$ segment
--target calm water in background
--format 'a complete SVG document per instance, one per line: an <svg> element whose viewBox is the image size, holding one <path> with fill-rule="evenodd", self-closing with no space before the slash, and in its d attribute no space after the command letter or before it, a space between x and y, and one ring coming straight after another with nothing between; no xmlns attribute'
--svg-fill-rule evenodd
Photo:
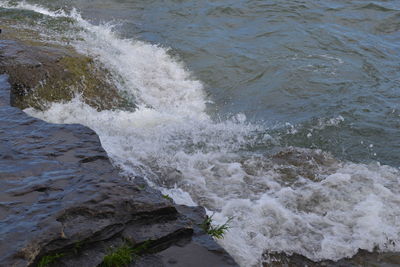
<svg viewBox="0 0 400 267"><path fill-rule="evenodd" d="M164 1L77 1L35 1L25 2L42 6L20 6L37 12L13 11L33 19L38 26L64 30L65 22L36 14L41 13L57 18L57 14L50 12L63 8L67 13L75 7L84 19L69 15L83 31L79 33L77 48L87 52L122 77L124 86L132 89L142 107L135 112L115 111L97 112L77 100L66 104L55 104L46 112L27 110L29 114L57 123L82 123L97 131L105 148L115 163L130 175L135 174L143 175L179 203L202 205L215 214L215 220L221 224L231 215L233 230L220 242L243 267L256 264L265 250L301 254L315 260L330 259L335 260L354 255L359 248L400 251L394 244L400 242L400 183L400 152L400 1L386 1ZM335 158L300 150L299 154L306 160L283 166L278 162L291 161L291 154L279 154L283 161L275 161L266 156L289 146L320 149L333 154ZM185 67L173 60L178 58ZM379 166L376 162L394 167Z"/></svg>
<svg viewBox="0 0 400 267"><path fill-rule="evenodd" d="M117 31L125 38L136 38L171 48L171 53L182 59L186 65L206 86L206 90L214 104L210 105L210 112L222 117L243 112L250 121L262 121L270 126L280 127L286 123L294 124L298 133L286 136L282 133L283 142L297 146L319 148L332 152L339 157L359 162L377 161L399 167L400 161L400 1L387 1L351 0L331 1L306 0L302 1L236 1L135 1L131 0L61 1L36 1L31 2L57 8L65 6L78 8L86 19L96 22L118 22ZM340 116L345 120L338 125L319 130L321 123Z"/></svg>

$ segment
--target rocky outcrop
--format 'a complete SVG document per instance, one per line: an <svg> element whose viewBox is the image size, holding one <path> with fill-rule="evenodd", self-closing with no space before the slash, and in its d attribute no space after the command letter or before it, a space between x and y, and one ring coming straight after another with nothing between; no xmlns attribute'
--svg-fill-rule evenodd
<svg viewBox="0 0 400 267"><path fill-rule="evenodd" d="M97 136L92 130L80 125L55 125L30 117L19 109L9 105L10 100L5 75L0 75L0 244L0 266L34 266L48 262L48 266L97 266L102 263L104 256L114 249L128 244L133 248L141 248L131 266L236 266L232 258L207 235L199 227L205 216L204 209L177 206L159 192L151 188L139 176L130 183L114 169L101 145ZM34 65L34 60L27 59L29 64Z"/></svg>
<svg viewBox="0 0 400 267"><path fill-rule="evenodd" d="M136 254L129 266L237 266L232 258L205 233L200 226L206 217L204 209L200 207L191 208L177 205L158 191L151 188L138 176L130 182L113 167L97 136L92 130L80 125L55 125L31 117L20 110L26 107L45 108L47 102L67 101L79 93L86 103L98 109L106 109L114 107L133 108L108 80L110 74L99 67L90 58L77 54L73 49L25 39L6 27L0 37L14 40L0 40L0 72L8 75L0 75L0 260L0 266L97 266L103 263L104 257L121 247L128 245ZM28 31L30 37L36 33Z"/></svg>
<svg viewBox="0 0 400 267"><path fill-rule="evenodd" d="M74 96L81 95L85 102L98 110L116 108L133 108L129 101L119 93L118 89L110 82L111 76L107 71L103 69L90 58L77 53L71 48L53 45L37 43L31 43L29 44L12 40L0 40L0 74L5 73L9 74L9 81L12 86L11 93L11 104L22 109L29 107L44 109L48 102L54 102L67 101L71 100ZM7 29L2 31L2 36L7 36Z"/></svg>

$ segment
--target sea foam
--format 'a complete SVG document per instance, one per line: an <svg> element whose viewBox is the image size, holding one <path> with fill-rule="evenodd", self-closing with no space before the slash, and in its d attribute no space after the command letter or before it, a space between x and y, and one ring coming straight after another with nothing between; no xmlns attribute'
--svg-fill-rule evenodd
<svg viewBox="0 0 400 267"><path fill-rule="evenodd" d="M31 10L50 16L64 16L74 19L81 29L74 33L80 36L73 44L77 50L94 58L113 73L118 87L121 91L132 96L138 108L134 111L112 110L98 111L83 103L78 96L69 103L52 103L47 111L25 110L28 114L55 123L80 123L94 129L115 165L119 166L128 177L143 176L153 186L170 195L179 204L202 205L212 214L215 222L220 224L231 218L230 229L219 243L243 266L261 265L264 251L274 252L299 253L313 260L334 259L353 256L360 249L372 250L378 248L383 251L399 251L400 208L400 179L399 171L388 166L368 165L339 161L323 151L294 148L285 148L271 155L257 149L272 138L264 126L247 123L243 115L224 121L212 121L205 111L207 101L202 83L192 77L183 64L171 57L165 48L139 41L119 38L109 25L94 25L82 18L77 11L53 12L41 7L20 2L17 7ZM0 1L2 8L9 5L4 1Z"/></svg>

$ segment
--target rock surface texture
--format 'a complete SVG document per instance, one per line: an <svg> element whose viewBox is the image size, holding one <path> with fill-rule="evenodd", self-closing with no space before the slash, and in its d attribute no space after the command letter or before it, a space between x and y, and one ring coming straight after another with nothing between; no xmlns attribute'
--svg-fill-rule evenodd
<svg viewBox="0 0 400 267"><path fill-rule="evenodd" d="M78 54L71 48L45 44L41 45L37 44L33 45L11 40L0 40L0 73L7 73L9 76L9 81L12 86L11 104L22 109L29 107L34 107L40 109L45 108L47 102L55 102L68 101L79 94L86 103L100 110L119 107L134 108L129 106L129 102L118 93L118 89L108 81L112 79L110 75L107 71L100 68L91 58ZM5 32L1 34L8 36Z"/></svg>
<svg viewBox="0 0 400 267"><path fill-rule="evenodd" d="M10 91L6 75L0 75L0 266L36 266L43 262L43 258L53 258L47 266L97 266L102 264L104 256L114 249L128 244L133 248L141 247L130 266L236 266L234 260L206 234L199 227L205 217L205 209L178 206L162 196L160 192L150 188L140 177L131 182L121 176L113 167L101 145L98 137L92 130L80 125L60 125L52 124L30 117L19 109L10 105ZM14 76L13 62L32 67L33 71L42 65L14 47L6 47L9 41L1 41L0 66L8 66L7 73ZM19 88L16 78L11 78L13 92ZM3 51L11 51L9 55ZM27 84L33 81L27 79Z"/></svg>

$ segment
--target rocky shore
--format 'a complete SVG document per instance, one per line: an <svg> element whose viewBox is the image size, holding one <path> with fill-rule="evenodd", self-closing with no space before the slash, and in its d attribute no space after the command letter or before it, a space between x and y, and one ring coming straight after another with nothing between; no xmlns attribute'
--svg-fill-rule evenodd
<svg viewBox="0 0 400 267"><path fill-rule="evenodd" d="M46 101L69 100L73 95L69 88L76 88L91 105L99 109L111 108L101 101L101 93L114 94L116 101L122 105L126 103L100 76L105 74L102 69L93 70L91 60L61 47L31 45L13 40L0 40L0 47L0 172L0 266L108 266L104 259L122 248L128 247L132 258L130 266L238 266L234 261L201 227L206 217L204 209L200 207L189 207L176 205L166 196L151 188L138 176L130 182L113 167L95 132L81 125L54 125L29 116L20 109L29 106L44 108Z"/></svg>
<svg viewBox="0 0 400 267"><path fill-rule="evenodd" d="M106 259L120 251L128 251L131 257L129 266L237 266L232 257L205 232L202 225L207 217L202 207L187 207L174 204L170 198L149 187L143 179L138 177L129 181L112 165L95 132L81 125L55 125L31 117L20 110L29 107L45 109L48 102L67 101L78 95L88 104L99 110L117 108L134 109L129 100L118 92L109 73L90 58L79 54L70 47L65 47L35 40L35 33L25 33L26 38L20 39L17 33L3 29L0 38L0 236L0 266L110 266ZM330 261L314 262L300 255L273 252L265 252L264 258L271 260L263 266L398 266L400 259L399 253L389 253L361 251L351 258L342 259L337 262ZM273 156L274 162L282 165L282 176L301 175L313 179L313 168L305 163L312 154L289 149ZM286 166L295 166L298 171L293 174Z"/></svg>

